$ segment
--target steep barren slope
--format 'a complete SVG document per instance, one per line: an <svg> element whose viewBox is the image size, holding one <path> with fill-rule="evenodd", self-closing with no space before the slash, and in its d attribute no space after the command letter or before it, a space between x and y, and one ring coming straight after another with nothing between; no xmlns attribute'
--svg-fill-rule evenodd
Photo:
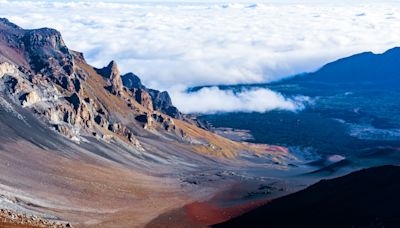
<svg viewBox="0 0 400 228"><path fill-rule="evenodd" d="M288 160L296 160L283 148L251 145L232 141L200 128L172 105L167 93L147 88L136 81L124 82L117 65L114 61L102 69L97 69L87 64L82 54L68 49L65 45L59 32L47 28L32 30L23 29L5 19L0 20L0 207L24 214L34 214L50 220L81 226L99 225L129 227L142 226L160 214L194 201L209 198L222 185L240 177L225 172L226 169L239 169L244 166L252 166L252 162L236 159L243 155L262 158L264 162L253 165L276 169L286 169ZM196 180L197 176L204 178L204 171L215 176L213 181L208 178L203 181Z"/></svg>

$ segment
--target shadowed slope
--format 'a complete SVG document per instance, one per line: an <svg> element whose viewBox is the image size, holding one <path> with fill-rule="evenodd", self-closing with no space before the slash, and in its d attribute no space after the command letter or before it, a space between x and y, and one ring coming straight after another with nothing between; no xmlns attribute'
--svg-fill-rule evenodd
<svg viewBox="0 0 400 228"><path fill-rule="evenodd" d="M358 171L345 176L329 180L323 180L297 193L274 200L270 203L244 215L222 224L217 225L214 227L242 227L246 226L259 227L399 227L400 223L400 212L397 207L400 203L400 184L398 181L400 177L400 167L396 166L382 166Z"/></svg>

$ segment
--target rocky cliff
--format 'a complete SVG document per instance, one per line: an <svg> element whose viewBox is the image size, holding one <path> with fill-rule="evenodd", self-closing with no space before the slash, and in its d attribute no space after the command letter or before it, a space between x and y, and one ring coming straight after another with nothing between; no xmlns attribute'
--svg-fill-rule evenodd
<svg viewBox="0 0 400 228"><path fill-rule="evenodd" d="M197 123L184 115L174 106L168 93L148 88L142 84L139 77L132 73L121 75L116 62L112 61L106 66L100 69L95 68L87 64L82 53L70 50L65 44L59 32L53 29L46 28L30 30L24 29L10 22L6 19L0 19L0 73L2 90L15 102L32 111L54 130L71 139L78 142L87 137L93 137L104 141L120 140L137 148L144 150L137 136L166 138L189 145L195 151L225 157L233 157L238 151L250 149L247 145L231 141L199 128Z"/></svg>
<svg viewBox="0 0 400 228"><path fill-rule="evenodd" d="M162 112L172 117L179 119L184 119L183 114L173 105L170 97L167 91L160 91L148 88L143 85L139 77L132 73L129 73L122 76L122 80L125 87L135 94L136 101L147 106L152 109ZM150 98L152 100L146 100L146 98Z"/></svg>

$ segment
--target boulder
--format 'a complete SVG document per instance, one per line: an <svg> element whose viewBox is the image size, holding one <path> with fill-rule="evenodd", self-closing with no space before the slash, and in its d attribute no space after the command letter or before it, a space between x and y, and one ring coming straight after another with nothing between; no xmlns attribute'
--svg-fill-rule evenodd
<svg viewBox="0 0 400 228"><path fill-rule="evenodd" d="M18 72L17 68L13 65L7 62L2 62L4 63L0 63L0 78L1 78L5 75L9 74L12 75L17 73Z"/></svg>

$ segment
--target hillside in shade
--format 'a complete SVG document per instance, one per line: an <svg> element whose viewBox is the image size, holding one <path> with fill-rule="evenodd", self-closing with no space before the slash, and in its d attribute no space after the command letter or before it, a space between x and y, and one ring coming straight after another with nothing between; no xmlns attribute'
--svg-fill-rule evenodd
<svg viewBox="0 0 400 228"><path fill-rule="evenodd" d="M342 177L329 180L323 180L299 192L274 200L266 205L256 209L244 215L224 223L213 226L216 227L316 227L399 227L400 223L400 212L397 207L400 203L400 197L398 193L400 190L400 183L397 181L400 177L400 167L396 166L383 166L381 167L371 168L355 172Z"/></svg>

